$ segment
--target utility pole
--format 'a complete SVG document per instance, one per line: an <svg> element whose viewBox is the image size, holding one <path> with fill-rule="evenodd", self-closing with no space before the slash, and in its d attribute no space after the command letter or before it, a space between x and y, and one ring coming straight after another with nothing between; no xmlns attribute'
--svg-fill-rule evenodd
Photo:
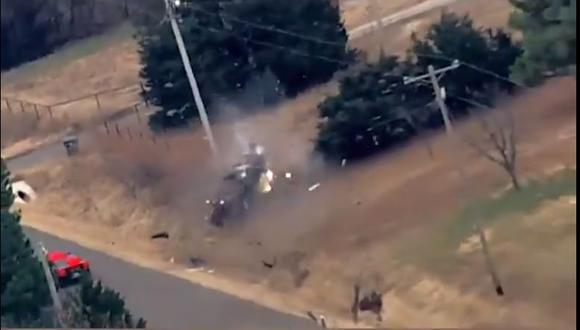
<svg viewBox="0 0 580 330"><path fill-rule="evenodd" d="M449 66L435 70L432 65L428 65L428 73L420 76L410 78L406 77L404 79L404 85L419 81L423 81L429 79L434 90L435 98L443 118L448 138L459 145L459 141L454 133L453 127L449 116L449 112L445 102L444 88L443 90L439 84L439 78L435 75L457 69L460 65L459 60L454 60L452 64ZM480 241L486 264L492 280L496 292L499 296L503 296L504 292L488 248L487 240L483 229L477 218L475 220L475 228L479 235ZM463 171L463 167L459 165L458 170L460 177L461 185L463 188L463 195L467 196L466 186L467 187L466 177Z"/></svg>
<svg viewBox="0 0 580 330"><path fill-rule="evenodd" d="M35 250L36 250L37 257L40 259L44 272L45 276L49 289L54 308L55 308L56 319L60 327L66 326L66 325L62 317L63 310L59 295L58 294L52 272L48 264L44 246L40 242Z"/></svg>
<svg viewBox="0 0 580 330"><path fill-rule="evenodd" d="M197 82L193 73L189 59L180 30L175 17L175 6L173 2L175 0L165 0L166 11L169 18L173 33L176 40L183 64L193 95L207 139L214 157L218 157L218 150L206 111L205 106L201 97Z"/></svg>

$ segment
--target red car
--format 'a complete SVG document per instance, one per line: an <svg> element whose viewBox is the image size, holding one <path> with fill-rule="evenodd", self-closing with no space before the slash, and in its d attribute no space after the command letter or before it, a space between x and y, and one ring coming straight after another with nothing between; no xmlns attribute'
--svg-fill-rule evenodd
<svg viewBox="0 0 580 330"><path fill-rule="evenodd" d="M55 279L59 285L63 285L69 283L74 280L78 280L84 274L90 273L90 262L69 252L59 251L47 251L46 254L49 264L52 268L56 278Z"/></svg>

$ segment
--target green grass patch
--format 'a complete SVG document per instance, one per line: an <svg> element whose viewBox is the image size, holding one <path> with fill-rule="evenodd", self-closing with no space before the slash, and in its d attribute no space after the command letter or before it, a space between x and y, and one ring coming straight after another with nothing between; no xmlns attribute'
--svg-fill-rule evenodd
<svg viewBox="0 0 580 330"><path fill-rule="evenodd" d="M57 49L52 53L44 57L31 62L26 63L3 73L1 79L2 83L12 83L27 79L32 76L41 74L45 72L58 69L76 60L96 53L101 50L121 42L131 39L135 30L133 26L129 23L125 23L99 35L71 42Z"/></svg>
<svg viewBox="0 0 580 330"><path fill-rule="evenodd" d="M450 223L447 229L447 239L456 244L458 244L473 233L474 224L478 221L484 226L488 226L492 224L496 221L514 214L527 213L532 211L545 201L556 199L562 196L576 194L576 170L566 170L561 173L545 181L533 181L523 187L521 191L511 190L498 198L494 199L491 198L474 203L469 206L456 218Z"/></svg>
<svg viewBox="0 0 580 330"><path fill-rule="evenodd" d="M490 198L472 203L456 216L451 218L434 221L430 226L423 228L410 239L408 237L402 240L396 254L397 258L404 262L409 262L427 269L445 272L455 268L465 261L454 252L464 240L475 233L474 225L478 221L484 227L488 227L499 221L510 219L512 215L530 213L536 209L545 201L557 199L563 196L576 194L576 170L566 170L546 181L533 181L523 187L521 191L510 190L498 198Z"/></svg>

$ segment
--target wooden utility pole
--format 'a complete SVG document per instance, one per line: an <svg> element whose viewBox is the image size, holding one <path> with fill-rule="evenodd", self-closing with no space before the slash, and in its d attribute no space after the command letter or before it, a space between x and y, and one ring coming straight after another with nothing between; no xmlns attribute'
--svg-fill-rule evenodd
<svg viewBox="0 0 580 330"><path fill-rule="evenodd" d="M455 60L451 65L446 67L435 70L432 65L428 65L428 73L420 76L410 78L406 77L404 79L404 84L408 84L422 80L429 79L434 90L435 98L443 118L448 138L455 144L456 142L459 146L459 141L454 133L453 126L451 122L448 109L445 103L444 89L441 88L439 84L439 80L436 75L448 71L457 69L460 65L459 61ZM494 286L497 295L502 296L505 294L489 251L485 233L478 219L476 217L474 226L479 235L480 241L486 264ZM466 177L463 171L463 167L459 165L458 170L460 177L461 185L464 191L462 192L463 196L467 196L466 186L467 187Z"/></svg>
<svg viewBox="0 0 580 330"><path fill-rule="evenodd" d="M214 157L218 156L218 150L206 111L206 109L202 99L200 93L189 59L180 30L175 17L175 5L172 0L165 0L166 11L169 18L173 33L176 40L183 64L192 92L200 117L200 119L204 128L207 139Z"/></svg>
<svg viewBox="0 0 580 330"><path fill-rule="evenodd" d="M59 327L65 327L66 325L63 319L63 310L59 295L58 294L53 276L52 270L48 264L46 253L44 248L41 243L38 243L37 247L35 248L37 256L40 259L48 286L55 311L56 317Z"/></svg>

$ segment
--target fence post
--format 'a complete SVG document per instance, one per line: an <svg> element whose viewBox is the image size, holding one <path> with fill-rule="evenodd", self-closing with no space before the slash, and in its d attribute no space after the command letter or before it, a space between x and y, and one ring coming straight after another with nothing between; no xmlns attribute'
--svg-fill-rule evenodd
<svg viewBox="0 0 580 330"><path fill-rule="evenodd" d="M39 121L40 118L40 114L38 110L38 107L36 103L34 103L33 106L36 117Z"/></svg>
<svg viewBox="0 0 580 330"><path fill-rule="evenodd" d="M104 125L106 132L107 135L110 135L110 130L108 124L108 122L106 121L104 121Z"/></svg>
<svg viewBox="0 0 580 330"><path fill-rule="evenodd" d="M121 136L121 133L119 127L117 123L115 123L115 129L118 136Z"/></svg>
<svg viewBox="0 0 580 330"><path fill-rule="evenodd" d="M143 96L145 95L145 90L144 86L142 82L139 82L140 87L141 91L141 95L142 95L144 100L147 107L149 107L149 103L147 97Z"/></svg>
<svg viewBox="0 0 580 330"><path fill-rule="evenodd" d="M129 140L132 140L132 136L131 132L130 127L128 127L126 128L127 132L127 133Z"/></svg>
<svg viewBox="0 0 580 330"><path fill-rule="evenodd" d="M9 112L12 114L13 112L12 108L8 99L4 99Z"/></svg>
<svg viewBox="0 0 580 330"><path fill-rule="evenodd" d="M134 107L137 117L138 121L138 123L141 123L141 118L139 109L138 104L135 104Z"/></svg>
<svg viewBox="0 0 580 330"><path fill-rule="evenodd" d="M101 112L101 106L98 94L99 93L95 94L94 93L95 102L96 100L97 109L99 112L100 114Z"/></svg>
<svg viewBox="0 0 580 330"><path fill-rule="evenodd" d="M24 113L25 113L25 109L23 101L19 101L20 103L21 112Z"/></svg>
<svg viewBox="0 0 580 330"><path fill-rule="evenodd" d="M47 106L47 109L49 113L49 115L51 119L54 118L52 108L52 106Z"/></svg>

